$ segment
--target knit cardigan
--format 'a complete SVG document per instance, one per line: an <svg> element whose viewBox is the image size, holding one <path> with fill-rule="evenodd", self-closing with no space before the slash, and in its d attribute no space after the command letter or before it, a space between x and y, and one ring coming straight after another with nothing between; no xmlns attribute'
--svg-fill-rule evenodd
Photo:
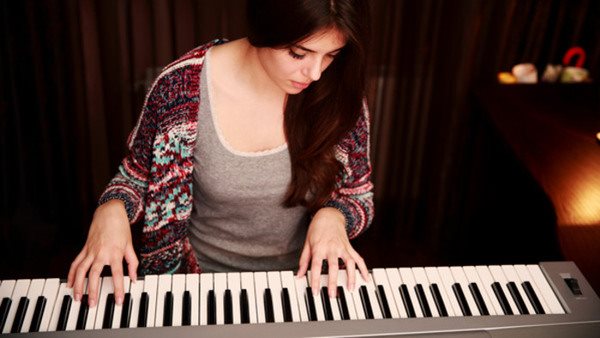
<svg viewBox="0 0 600 338"><path fill-rule="evenodd" d="M137 223L143 219L143 227L140 252L140 274L158 274L180 272L202 272L187 235L189 221L193 205L193 157L197 131L200 96L200 76L206 51L213 45L223 43L223 40L215 40L192 50L164 68L153 84L147 95L139 118L127 141L129 150L119 167L117 174L109 183L99 200L99 205L116 198L123 201L131 224ZM366 101L363 105L363 113L355 126L336 147L336 159L343 164L343 169L336 178L336 188L326 206L337 208L345 215L347 235L352 239L368 228L374 215L372 195L371 168L369 157L369 118Z"/></svg>

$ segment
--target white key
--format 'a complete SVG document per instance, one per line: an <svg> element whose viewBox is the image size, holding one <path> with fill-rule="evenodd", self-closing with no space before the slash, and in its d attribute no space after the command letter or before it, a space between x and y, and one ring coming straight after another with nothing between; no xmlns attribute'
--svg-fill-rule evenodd
<svg viewBox="0 0 600 338"><path fill-rule="evenodd" d="M415 313L417 318L422 318L423 314L416 294L415 287L416 283L411 268L399 268L400 275L402 280L402 283L406 285Z"/></svg>
<svg viewBox="0 0 600 338"><path fill-rule="evenodd" d="M241 313L240 300L241 288L240 273L235 272L231 272L227 274L227 282L228 288L231 292L232 298L233 324L241 324Z"/></svg>
<svg viewBox="0 0 600 338"><path fill-rule="evenodd" d="M501 267L497 265L490 265L489 268L491 274L494 280L499 283L505 295L513 314L517 315L520 314L512 297L507 287L507 280Z"/></svg>
<svg viewBox="0 0 600 338"><path fill-rule="evenodd" d="M556 296L553 290L550 286L546 278L539 265L526 265L539 290L550 310L551 311L547 313L558 314L564 314L565 311Z"/></svg>
<svg viewBox="0 0 600 338"><path fill-rule="evenodd" d="M476 266L475 268L478 275L486 292L489 297L490 303L492 305L487 308L493 307L496 314L499 315L504 315L504 312L498 300L492 287L492 285L495 281L492 276L487 266Z"/></svg>
<svg viewBox="0 0 600 338"><path fill-rule="evenodd" d="M321 295L326 297L329 298L329 301L331 308L333 319L334 320L341 320L340 310L337 301L336 297L329 297L329 290L327 289L325 295L321 292ZM320 290L322 290L322 286L327 288L328 284L329 275L321 275L320 278L321 283L321 287Z"/></svg>
<svg viewBox="0 0 600 338"><path fill-rule="evenodd" d="M15 287L17 281L15 280L4 280L0 286L0 302L5 298L11 299L11 308L15 307L15 301L16 300L12 299L12 294ZM4 332L4 330L7 326L5 321L5 323L4 328L3 327L2 332Z"/></svg>
<svg viewBox="0 0 600 338"><path fill-rule="evenodd" d="M325 318L323 304L321 300L320 293L321 292L316 293L318 294L313 294L313 298L315 305L316 313L317 317L317 321L325 321ZM311 275L311 271L307 271L307 276L308 286L312 288L312 286L310 283L312 279ZM319 286L319 290L320 290L320 284Z"/></svg>
<svg viewBox="0 0 600 338"><path fill-rule="evenodd" d="M200 295L199 299L200 303L200 325L208 325L208 314L207 316L208 308L208 294L210 290L213 290L213 273L200 273Z"/></svg>
<svg viewBox="0 0 600 338"><path fill-rule="evenodd" d="M383 315L380 307L378 302L375 290L375 286L372 275L369 272L369 281L365 281L360 275L360 281L361 285L365 285L369 296L369 299L373 313L374 319L383 319ZM357 276L357 280L359 280L358 278Z"/></svg>
<svg viewBox="0 0 600 338"><path fill-rule="evenodd" d="M12 293L11 300L12 298L12 303L8 313L2 333L10 333L21 297L26 297L31 279L20 279L22 280L17 280Z"/></svg>
<svg viewBox="0 0 600 338"><path fill-rule="evenodd" d="M257 314L257 323L264 323L266 322L264 302L264 294L265 290L268 286L267 276L266 272L255 272L254 275L255 297Z"/></svg>
<svg viewBox="0 0 600 338"><path fill-rule="evenodd" d="M399 310L397 305L391 288L389 283L385 269L377 268L372 270L372 274L376 285L382 285L385 291L386 297L392 318L400 318Z"/></svg>
<svg viewBox="0 0 600 338"><path fill-rule="evenodd" d="M252 272L243 272L240 274L241 280L241 288L246 290L248 300L249 314L249 319L250 323L257 323L257 316L254 281L254 276Z"/></svg>
<svg viewBox="0 0 600 338"><path fill-rule="evenodd" d="M521 284L521 281L512 265L503 265L501 266L506 277L509 282L514 282L526 306L528 314L535 314L535 311L524 289Z"/></svg>
<svg viewBox="0 0 600 338"><path fill-rule="evenodd" d="M398 313L400 318L407 318L408 316L406 309L402 300L402 297L399 289L402 283L402 281L398 269L394 268L386 268L385 270L386 274L394 301L397 306Z"/></svg>
<svg viewBox="0 0 600 338"><path fill-rule="evenodd" d="M120 328L120 324L123 311L123 304L119 305L116 304L116 298L115 300L115 304L113 318L112 326L111 326L113 329L118 328ZM131 282L130 277L126 276L124 276L123 285L124 294L129 292L130 290L130 286Z"/></svg>
<svg viewBox="0 0 600 338"><path fill-rule="evenodd" d="M366 317L359 291L360 289L362 278L359 271L355 271L355 286L354 291L351 292L351 295L354 302L354 306L356 313L357 319L366 319Z"/></svg>
<svg viewBox="0 0 600 338"><path fill-rule="evenodd" d="M345 299L348 310L350 320L354 320L358 319L356 312L352 295L352 292L348 289L347 270L339 270L338 273L337 285L343 288L344 294Z"/></svg>
<svg viewBox="0 0 600 338"><path fill-rule="evenodd" d="M156 303L155 322L154 327L162 327L164 318L165 297L167 293L171 291L172 283L172 275L166 274L162 274L158 276L158 286L156 296Z"/></svg>
<svg viewBox="0 0 600 338"><path fill-rule="evenodd" d="M216 302L216 325L224 325L224 295L227 288L227 273L215 273L213 277L214 277L214 287Z"/></svg>
<svg viewBox="0 0 600 338"><path fill-rule="evenodd" d="M39 331L44 332L48 331L48 327L52 316L52 312L56 301L60 285L60 281L57 277L53 279L47 279L45 282L43 291L42 296L46 298L46 303L41 320L40 325Z"/></svg>
<svg viewBox="0 0 600 338"><path fill-rule="evenodd" d="M186 274L174 274L172 277L172 289L171 291L173 295L173 309L172 313L173 315L172 322L172 326L181 326L182 322L183 312L182 313L183 305L183 296L186 286Z"/></svg>
<svg viewBox="0 0 600 338"><path fill-rule="evenodd" d="M300 319L303 323L309 321L308 312L308 305L306 297L306 288L308 287L308 283L305 274L305 276L298 278L299 277L294 277L295 288L297 297L300 317Z"/></svg>
<svg viewBox="0 0 600 338"><path fill-rule="evenodd" d="M273 306L274 318L275 322L278 323L284 322L282 300L282 292L280 272L276 271L268 271L267 276L268 286L271 292Z"/></svg>
<svg viewBox="0 0 600 338"><path fill-rule="evenodd" d="M154 327L155 319L157 298L158 280L158 275L148 275L144 277L144 290L148 295L148 311L147 316L146 327Z"/></svg>
<svg viewBox="0 0 600 338"><path fill-rule="evenodd" d="M68 294L71 289L67 288L67 283L60 283L59 289L57 293L56 300L54 303L54 307L52 311L52 315L50 321L47 331L56 331L60 314L61 307L63 302L64 295Z"/></svg>
<svg viewBox="0 0 600 338"><path fill-rule="evenodd" d="M480 291L481 296L488 311L490 315L497 315L495 308L491 302L490 296L488 293L488 289L486 289L484 284L479 277L475 266L463 266L463 270L466 276L468 283L475 283ZM492 294L491 296L493 297L496 295Z"/></svg>
<svg viewBox="0 0 600 338"><path fill-rule="evenodd" d="M459 283L461 287L467 301L467 304L473 316L480 316L481 314L477 306L474 298L468 286L468 282L465 274L462 267L455 267L450 268L452 274L454 279L455 283Z"/></svg>
<svg viewBox="0 0 600 338"><path fill-rule="evenodd" d="M282 288L287 288L290 300L290 305L292 313L292 321L297 322L301 321L299 310L299 305L296 290L294 273L291 271L281 271L281 278Z"/></svg>
<svg viewBox="0 0 600 338"><path fill-rule="evenodd" d="M446 303L446 307L452 307L452 311L454 312L455 316L463 316L462 311L454 294L452 287L454 283L454 279L451 272L449 267L439 267L438 270L439 275L443 284L443 287L450 301L450 306Z"/></svg>
<svg viewBox="0 0 600 338"><path fill-rule="evenodd" d="M111 275L106 277L102 277L102 284L100 290L100 294L98 300L96 317L94 327L96 329L102 329L104 319L104 315L106 307L106 301L109 293L114 293L114 288L113 281Z"/></svg>
<svg viewBox="0 0 600 338"><path fill-rule="evenodd" d="M86 322L85 327L86 330L93 330L95 326L95 323L97 315L98 305L88 308L88 313ZM82 294L88 294L89 298L89 279L85 277L84 282L84 288L86 291ZM98 299L102 288L103 278L99 278L99 282L96 296L96 299ZM112 280L108 280L109 283L112 283Z"/></svg>
<svg viewBox="0 0 600 338"><path fill-rule="evenodd" d="M68 294L71 296L72 300L70 311L67 321L67 325L66 326L65 331L74 331L76 328L77 320L81 304L81 300L79 301L75 301L74 296L73 290L74 289L70 288ZM87 281L84 281L84 294L87 288Z"/></svg>
<svg viewBox="0 0 600 338"><path fill-rule="evenodd" d="M43 289L45 283L45 279L33 279L30 284L29 289L27 295L28 300L29 298L29 304L25 313L22 327L20 332L24 333L25 332L29 332L30 327L38 297L42 295ZM0 299L1 302L1 296Z"/></svg>
<svg viewBox="0 0 600 338"><path fill-rule="evenodd" d="M430 288L430 283L428 279L424 268L420 267L415 267L417 268L412 268L413 275L416 283L421 285L425 294L426 298L425 300L430 309L431 313L433 317L439 317L439 313L436 306L433 295Z"/></svg>
<svg viewBox="0 0 600 338"><path fill-rule="evenodd" d="M525 265L515 265L514 267L519 277L522 282L529 282L537 297L543 309L545 314L551 313L549 308L546 304L541 292L537 286L531 275L529 271Z"/></svg>
<svg viewBox="0 0 600 338"><path fill-rule="evenodd" d="M445 307L448 316L455 316L453 308L451 304L445 288L436 267L425 267L425 272L429 281L430 285L436 284Z"/></svg>
<svg viewBox="0 0 600 338"><path fill-rule="evenodd" d="M134 282L132 281L130 285L130 295L131 293L132 306L129 327L132 328L137 328L141 299L141 295L144 289L144 280L139 279Z"/></svg>

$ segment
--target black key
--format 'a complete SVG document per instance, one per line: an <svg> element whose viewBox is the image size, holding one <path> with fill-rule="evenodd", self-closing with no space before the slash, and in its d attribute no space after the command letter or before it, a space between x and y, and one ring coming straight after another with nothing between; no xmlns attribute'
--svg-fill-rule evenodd
<svg viewBox="0 0 600 338"><path fill-rule="evenodd" d="M414 318L416 317L416 313L413 306L412 301L409 294L407 285L406 284L402 284L399 288L400 293L404 304L405 309L409 318Z"/></svg>
<svg viewBox="0 0 600 338"><path fill-rule="evenodd" d="M9 297L4 297L0 306L0 332L2 332L4 326L12 303L12 301Z"/></svg>
<svg viewBox="0 0 600 338"><path fill-rule="evenodd" d="M521 314L529 314L529 313L526 306L524 301L518 290L517 285L513 282L509 282L508 281L507 286L512 297L516 304L517 308Z"/></svg>
<svg viewBox="0 0 600 338"><path fill-rule="evenodd" d="M25 296L24 296L20 298L19 302L13 323L11 330L11 333L18 333L20 332L23 325L24 318L27 308L29 304L29 299Z"/></svg>
<svg viewBox="0 0 600 338"><path fill-rule="evenodd" d="M65 331L72 301L72 297L68 295L64 295L59 316L57 327L56 331Z"/></svg>
<svg viewBox="0 0 600 338"><path fill-rule="evenodd" d="M342 286L338 286L337 289L337 299L338 305L340 309L340 313L342 318L342 320L349 320L350 318L349 310L347 304L344 290Z"/></svg>
<svg viewBox="0 0 600 338"><path fill-rule="evenodd" d="M264 300L265 320L267 323L271 323L275 321L274 317L274 313L272 297L271 290L268 288L266 288L264 294L263 298Z"/></svg>
<svg viewBox="0 0 600 338"><path fill-rule="evenodd" d="M45 308L47 300L45 296L39 296L37 300L32 319L29 332L38 332L40 327L42 318Z"/></svg>
<svg viewBox="0 0 600 338"><path fill-rule="evenodd" d="M233 310L232 297L231 290L227 289L224 294L224 323L227 324L233 324Z"/></svg>
<svg viewBox="0 0 600 338"><path fill-rule="evenodd" d="M389 307L389 306L383 285L378 285L377 288L377 295L379 303L383 313L384 318L392 318L391 311Z"/></svg>
<svg viewBox="0 0 600 338"><path fill-rule="evenodd" d="M545 314L545 312L542 305L533 288L529 281L524 281L522 285L537 315L538 314Z"/></svg>
<svg viewBox="0 0 600 338"><path fill-rule="evenodd" d="M321 297L324 310L325 319L326 321L330 321L334 319L333 316L330 299L329 299L327 287L323 287L322 286L320 295Z"/></svg>
<svg viewBox="0 0 600 338"><path fill-rule="evenodd" d="M503 291L499 282L495 282L492 284L492 288L494 292L505 315L512 315L514 314L512 310L504 292Z"/></svg>
<svg viewBox="0 0 600 338"><path fill-rule="evenodd" d="M479 311L481 315L490 315L489 310L488 310L477 284L473 282L469 284L469 288L473 296Z"/></svg>
<svg viewBox="0 0 600 338"><path fill-rule="evenodd" d="M122 312L120 324L120 328L129 328L130 324L130 320L132 309L133 304L133 300L131 298L131 294L129 293L125 293L125 294L122 307Z"/></svg>
<svg viewBox="0 0 600 338"><path fill-rule="evenodd" d="M208 325L216 325L216 299L214 290L209 290L207 298L207 306L208 304L207 313L207 321Z"/></svg>
<svg viewBox="0 0 600 338"><path fill-rule="evenodd" d="M430 285L430 289L433 295L434 301L438 310L440 317L447 317L448 313L438 286L435 282Z"/></svg>
<svg viewBox="0 0 600 338"><path fill-rule="evenodd" d="M365 285L362 285L359 290L359 292L361 300L364 310L366 319L374 319L374 316L372 308L370 302L370 300L367 289Z"/></svg>
<svg viewBox="0 0 600 338"><path fill-rule="evenodd" d="M457 299L459 303L459 305L464 316L472 316L472 314L461 286L459 283L455 283L451 286Z"/></svg>
<svg viewBox="0 0 600 338"><path fill-rule="evenodd" d="M311 287L307 287L306 290L306 299L308 316L310 321L318 321L317 317L316 308L313 296Z"/></svg>
<svg viewBox="0 0 600 338"><path fill-rule="evenodd" d="M247 290L242 288L240 296L241 317L241 323L250 323L249 304Z"/></svg>
<svg viewBox="0 0 600 338"><path fill-rule="evenodd" d="M163 320L163 326L167 327L172 326L173 318L173 295L171 291L169 291L165 293L164 305Z"/></svg>
<svg viewBox="0 0 600 338"><path fill-rule="evenodd" d="M185 291L183 295L183 299L182 312L183 315L182 320L182 324L183 326L187 326L191 325L191 318L192 316L191 311L192 313L191 304L192 300L191 299L191 295L190 291Z"/></svg>
<svg viewBox="0 0 600 338"><path fill-rule="evenodd" d="M426 295L423 288L421 284L417 284L416 286L415 284L415 289L420 306L424 317L432 317L432 313L426 297Z"/></svg>
<svg viewBox="0 0 600 338"><path fill-rule="evenodd" d="M284 322L292 322L293 320L291 304L288 288L283 288L281 297L282 299L282 303Z"/></svg>
<svg viewBox="0 0 600 338"><path fill-rule="evenodd" d="M115 300L114 293L111 293L107 295L106 301L106 305L103 319L103 323L102 327L103 329L107 329L112 328L113 317L114 315Z"/></svg>
<svg viewBox="0 0 600 338"><path fill-rule="evenodd" d="M142 292L140 299L140 306L138 314L138 322L137 326L140 327L145 327L147 326L147 322L149 303L149 296L147 292Z"/></svg>
<svg viewBox="0 0 600 338"><path fill-rule="evenodd" d="M87 318L89 310L88 300L89 296L86 294L82 296L81 301L80 307L77 319L76 328L76 330L84 330L87 320Z"/></svg>

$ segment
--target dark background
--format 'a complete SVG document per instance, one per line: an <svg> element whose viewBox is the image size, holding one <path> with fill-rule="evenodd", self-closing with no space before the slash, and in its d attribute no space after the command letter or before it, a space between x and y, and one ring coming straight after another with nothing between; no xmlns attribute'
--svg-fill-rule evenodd
<svg viewBox="0 0 600 338"><path fill-rule="evenodd" d="M559 246L555 208L542 187L518 159L478 102L477 89L494 86L497 71L509 71L515 63L533 62L541 73L547 63L560 63L567 49L578 44L587 52L586 66L594 79L600 78L600 1L586 0L378 0L371 1L373 25L368 98L372 114L372 160L374 171L376 217L371 229L354 243L371 267L513 263L534 263L565 258ZM83 246L97 199L124 156L126 137L135 124L147 89L158 70L192 48L217 37L233 39L245 36L244 1L154 0L25 0L0 2L0 278L66 277L70 262Z"/></svg>

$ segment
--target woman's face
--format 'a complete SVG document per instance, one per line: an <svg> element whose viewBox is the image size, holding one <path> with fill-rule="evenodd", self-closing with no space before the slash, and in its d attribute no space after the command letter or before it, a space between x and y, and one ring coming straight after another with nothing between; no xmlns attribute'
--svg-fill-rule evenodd
<svg viewBox="0 0 600 338"><path fill-rule="evenodd" d="M321 74L331 63L339 52L344 46L346 42L345 36L334 28L328 28L320 31L312 35L296 44L284 49L266 48L258 48L258 54L260 62L270 79L287 94L297 94L306 88L314 81L319 80Z"/></svg>

